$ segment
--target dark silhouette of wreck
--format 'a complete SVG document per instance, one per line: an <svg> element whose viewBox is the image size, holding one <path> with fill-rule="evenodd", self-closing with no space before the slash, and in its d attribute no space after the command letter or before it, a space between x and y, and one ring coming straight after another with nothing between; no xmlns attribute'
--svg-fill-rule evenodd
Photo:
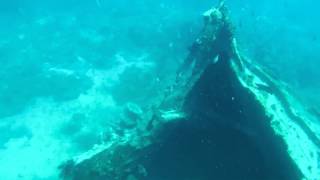
<svg viewBox="0 0 320 180"><path fill-rule="evenodd" d="M319 133L320 126L315 116L311 114L292 96L290 92L280 81L273 78L259 66L242 56L238 50L232 26L228 18L228 11L222 2L218 7L211 9L204 14L205 23L203 29L190 49L190 53L185 62L177 74L177 82L171 86L170 92L163 95L163 99L149 116L140 118L135 127L130 130L130 136L116 138L107 143L98 150L89 152L82 158L75 158L61 165L61 179L90 180L233 180L295 180L302 179L315 180L320 177L319 156L320 137ZM132 110L132 115L138 115Z"/></svg>

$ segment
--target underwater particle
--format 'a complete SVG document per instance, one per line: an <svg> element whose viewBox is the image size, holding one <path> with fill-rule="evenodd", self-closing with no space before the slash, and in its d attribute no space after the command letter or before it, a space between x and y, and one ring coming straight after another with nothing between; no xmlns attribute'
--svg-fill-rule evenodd
<svg viewBox="0 0 320 180"><path fill-rule="evenodd" d="M24 40L25 39L25 35L23 34L19 34L18 37L19 40Z"/></svg>
<svg viewBox="0 0 320 180"><path fill-rule="evenodd" d="M213 64L216 64L219 60L219 55L217 56L213 59Z"/></svg>

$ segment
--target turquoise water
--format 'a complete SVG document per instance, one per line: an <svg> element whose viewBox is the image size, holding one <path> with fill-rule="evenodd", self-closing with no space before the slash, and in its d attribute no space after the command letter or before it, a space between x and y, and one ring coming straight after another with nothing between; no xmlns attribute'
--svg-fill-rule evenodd
<svg viewBox="0 0 320 180"><path fill-rule="evenodd" d="M122 123L121 111L129 103L137 104L144 110L150 108L150 103L157 100L157 95L161 94L175 75L177 69L188 53L188 49L198 34L203 24L201 14L217 2L206 0L171 0L135 0L131 1L121 0L77 0L60 1L36 0L32 1L22 0L13 0L0 3L0 149L0 179L6 180L25 179L58 179L58 166L63 162L88 150L107 139L111 130ZM320 110L320 72L318 68L320 64L320 25L318 21L320 14L318 9L319 3L312 0L299 1L295 0L262 1L244 0L227 0L240 48L246 55L267 68L272 74L286 83L290 89L316 112Z"/></svg>

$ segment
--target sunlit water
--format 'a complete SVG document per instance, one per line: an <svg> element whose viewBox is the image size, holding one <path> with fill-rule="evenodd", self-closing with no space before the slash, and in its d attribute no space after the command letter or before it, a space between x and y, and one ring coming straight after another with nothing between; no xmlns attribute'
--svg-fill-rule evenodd
<svg viewBox="0 0 320 180"><path fill-rule="evenodd" d="M13 0L0 2L0 165L0 179L6 180L21 179L58 179L57 167L64 161L80 154L102 141L108 132L108 128L116 125L120 121L119 112L129 102L135 103L143 107L157 95L166 82L175 75L175 70L186 56L188 48L198 33L202 25L201 14L216 3L208 0L168 1L135 0L131 1L122 0L42 1ZM230 0L226 2L230 8L231 16L236 28L236 35L240 43L240 47L245 54L268 68L272 74L286 82L301 99L309 104L315 110L320 102L320 73L318 69L320 62L320 26L318 22L320 15L315 2L311 0L301 1L294 0L264 1L243 0L243 1Z"/></svg>

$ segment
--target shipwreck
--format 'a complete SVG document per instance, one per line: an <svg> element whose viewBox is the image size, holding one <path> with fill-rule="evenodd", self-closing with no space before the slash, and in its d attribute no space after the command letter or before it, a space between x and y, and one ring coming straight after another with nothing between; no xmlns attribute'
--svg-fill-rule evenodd
<svg viewBox="0 0 320 180"><path fill-rule="evenodd" d="M225 5L222 3L204 13L204 26L198 37L190 48L190 52L184 63L178 71L176 80L163 95L150 112L141 112L139 108L130 104L125 111L130 125L124 133L115 133L104 143L96 146L91 150L62 164L60 170L62 179L83 180L209 180L217 179L222 180L320 180L320 125L318 117L308 111L302 103L298 101L285 84L268 73L260 66L243 55L237 46L234 30Z"/></svg>

